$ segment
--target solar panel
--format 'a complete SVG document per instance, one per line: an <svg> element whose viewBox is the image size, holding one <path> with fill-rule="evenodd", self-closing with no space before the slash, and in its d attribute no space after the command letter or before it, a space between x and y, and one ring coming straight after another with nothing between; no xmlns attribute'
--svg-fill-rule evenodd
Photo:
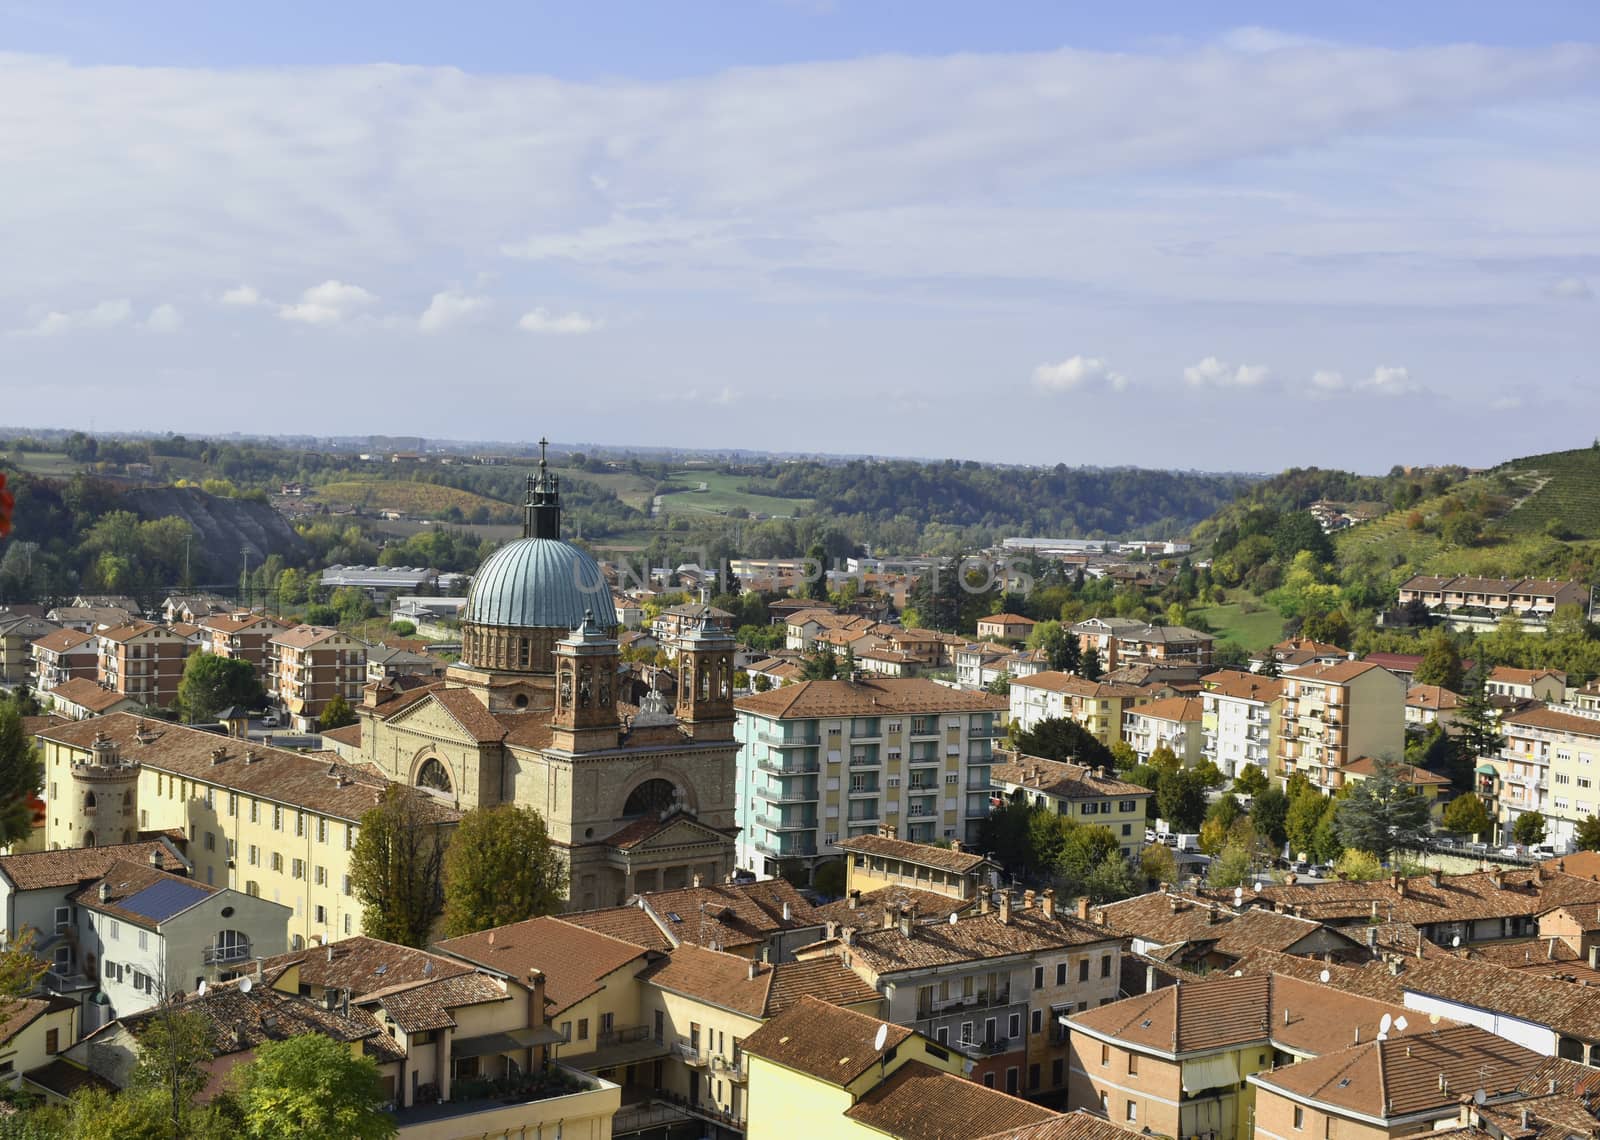
<svg viewBox="0 0 1600 1140"><path fill-rule="evenodd" d="M198 885L181 881L163 880L141 890L119 903L121 909L158 921L162 921L208 897L211 892Z"/></svg>

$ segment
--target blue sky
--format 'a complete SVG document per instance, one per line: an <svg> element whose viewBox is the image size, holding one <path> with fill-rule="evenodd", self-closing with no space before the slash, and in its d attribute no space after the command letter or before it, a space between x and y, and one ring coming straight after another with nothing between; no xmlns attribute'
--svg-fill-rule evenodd
<svg viewBox="0 0 1600 1140"><path fill-rule="evenodd" d="M533 438L1232 469L1483 462L1593 439L1600 260L1600 9L1591 4L956 4L799 0L714 4L48 4L0 2L0 144L9 172L0 194L0 374L8 423L212 431L400 432L454 438Z"/></svg>

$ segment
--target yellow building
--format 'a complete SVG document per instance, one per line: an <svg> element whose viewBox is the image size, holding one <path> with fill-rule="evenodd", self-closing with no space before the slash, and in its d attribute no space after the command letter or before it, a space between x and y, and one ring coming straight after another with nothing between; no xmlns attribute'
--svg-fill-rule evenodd
<svg viewBox="0 0 1600 1140"><path fill-rule="evenodd" d="M1436 825L1441 824L1444 807L1453 796L1450 779L1403 762L1396 765L1396 771L1400 784L1413 789L1429 801L1431 821ZM1360 757L1347 764L1341 771L1341 784L1359 783L1372 777L1376 773L1377 763L1372 757Z"/></svg>
<svg viewBox="0 0 1600 1140"><path fill-rule="evenodd" d="M361 905L352 890L348 870L362 815L378 803L388 783L360 769L125 713L48 727L41 733L47 808L46 841L51 850L118 842L136 814L135 831L181 830L197 881L238 890L293 908L288 937L292 949L361 932ZM460 815L432 798L422 800L440 828L451 828ZM108 832L101 819L118 821Z"/></svg>
<svg viewBox="0 0 1600 1140"><path fill-rule="evenodd" d="M854 1140L879 1140L883 1137L982 1136L1052 1120L1058 1114L963 1078L961 1056L912 1031L806 996L744 1041L749 1063L748 1140L789 1140L799 1134Z"/></svg>
<svg viewBox="0 0 1600 1140"><path fill-rule="evenodd" d="M1296 772L1305 774L1314 786L1331 794L1341 784L1340 770L1360 756L1404 759L1406 684L1390 671L1370 662L1347 661L1336 664L1310 666L1281 678L1284 688L1277 741L1280 778L1285 781Z"/></svg>
<svg viewBox="0 0 1600 1140"><path fill-rule="evenodd" d="M898 839L893 825L884 825L879 834L855 837L838 844L846 856L846 892L868 893L888 887L904 887L963 900L975 900L982 891L993 886L1000 867L985 856L965 849L958 839L948 848Z"/></svg>
<svg viewBox="0 0 1600 1140"><path fill-rule="evenodd" d="M1131 857L1143 848L1147 818L1147 805L1154 793L1149 789L1112 777L1102 768L1093 768L1010 752L1001 752L996 758L1006 758L990 770L996 796L1010 799L1021 793L1031 805L1046 807L1078 822L1107 827L1114 835L1124 856Z"/></svg>
<svg viewBox="0 0 1600 1140"><path fill-rule="evenodd" d="M8 1000L0 1026L0 1082L10 1087L41 1093L53 1100L63 1099L58 1089L63 1067L72 1068L58 1056L76 1042L79 1030L79 1003L67 997L23 997Z"/></svg>

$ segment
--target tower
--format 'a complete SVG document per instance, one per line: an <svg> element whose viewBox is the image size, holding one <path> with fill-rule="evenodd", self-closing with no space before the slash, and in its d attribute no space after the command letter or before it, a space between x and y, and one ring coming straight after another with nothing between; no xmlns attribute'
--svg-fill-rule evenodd
<svg viewBox="0 0 1600 1140"><path fill-rule="evenodd" d="M116 744L102 731L97 734L91 746L91 758L73 762L70 767L70 782L66 790L69 800L58 813L53 805L47 805L53 821L58 820L65 825L65 832L59 834L52 823L49 846L53 848L89 847L134 842L138 831L138 782L141 766L137 761L125 761L120 758Z"/></svg>
<svg viewBox="0 0 1600 1140"><path fill-rule="evenodd" d="M680 637L678 647L678 682L676 714L691 739L732 739L734 718L733 687L735 641L730 631L702 616L695 627Z"/></svg>
<svg viewBox="0 0 1600 1140"><path fill-rule="evenodd" d="M616 679L619 653L617 640L596 623L593 612L587 610L582 624L555 644L553 651L555 670L555 707L551 722L553 747L563 751L577 753L616 748L619 741L619 725L616 706Z"/></svg>
<svg viewBox="0 0 1600 1140"><path fill-rule="evenodd" d="M524 511L523 537L559 540L561 519L559 477L549 474L546 456L547 441L540 439L541 454L538 477L529 476Z"/></svg>

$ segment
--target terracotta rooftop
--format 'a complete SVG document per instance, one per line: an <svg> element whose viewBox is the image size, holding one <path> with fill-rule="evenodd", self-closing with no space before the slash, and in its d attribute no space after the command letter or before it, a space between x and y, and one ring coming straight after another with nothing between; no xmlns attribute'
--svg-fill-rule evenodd
<svg viewBox="0 0 1600 1140"><path fill-rule="evenodd" d="M62 628L36 639L31 643L35 646L56 653L67 653L87 646L91 649L95 639L93 635L73 629Z"/></svg>
<svg viewBox="0 0 1600 1140"><path fill-rule="evenodd" d="M887 1024L876 1018L855 1012L804 994L793 1006L767 1022L743 1041L743 1051L840 1087L847 1086L915 1033L903 1026L888 1024L883 1050L872 1048L879 1027Z"/></svg>
<svg viewBox="0 0 1600 1140"><path fill-rule="evenodd" d="M837 846L846 852L897 859L901 861L963 874L973 872L989 861L983 854L877 835L863 835L842 840Z"/></svg>
<svg viewBox="0 0 1600 1140"><path fill-rule="evenodd" d="M991 769L991 781L998 784L1009 784L1036 790L1062 799L1081 799L1115 797L1140 797L1154 794L1150 789L1101 773L1090 767L1013 752L995 750L996 762Z"/></svg>
<svg viewBox="0 0 1600 1140"><path fill-rule="evenodd" d="M377 804L390 783L359 767L330 761L161 721L150 720L128 713L115 713L46 730L39 737L88 752L97 733L103 732L116 747L119 758L204 783L353 822ZM423 797L424 808L441 822L455 821L460 814L432 797ZM217 749L223 749L221 760L213 757Z"/></svg>
<svg viewBox="0 0 1600 1140"><path fill-rule="evenodd" d="M690 943L713 949L730 950L758 945L777 932L823 925L808 901L787 880L775 879L749 883L715 884L646 893L640 898L674 944ZM784 904L788 904L789 918L784 917Z"/></svg>
<svg viewBox="0 0 1600 1140"><path fill-rule="evenodd" d="M1050 1118L1037 1124L1010 1129L981 1138L981 1140L1135 1140L1147 1134L1119 1126L1083 1110L1079 1110Z"/></svg>
<svg viewBox="0 0 1600 1140"><path fill-rule="evenodd" d="M1102 928L1063 915L1059 910L1054 917L1046 917L1041 907L1024 908L1019 905L1012 909L1009 923L1003 922L999 910L984 914L967 913L956 921L914 926L909 938L896 927L855 931L848 946L854 962L878 975L1031 954L1068 947L1086 946L1117 941L1117 936ZM836 949L843 944L841 939L813 944L818 949Z"/></svg>
<svg viewBox="0 0 1600 1140"><path fill-rule="evenodd" d="M1458 1002L1479 1009L1509 1014L1553 1029L1564 1036L1587 1041L1600 1041L1600 993L1591 987L1488 963L1456 959L1404 960L1398 982L1405 990Z"/></svg>
<svg viewBox="0 0 1600 1140"><path fill-rule="evenodd" d="M531 969L545 974L546 994L553 1014L565 1010L601 988L601 981L608 975L630 965L645 966L647 951L642 947L547 916L439 942L436 949L525 982Z"/></svg>
<svg viewBox="0 0 1600 1140"><path fill-rule="evenodd" d="M1208 674L1201 678L1205 690L1234 699L1251 700L1269 703L1282 695L1284 685L1281 680L1241 671L1224 669Z"/></svg>
<svg viewBox="0 0 1600 1140"><path fill-rule="evenodd" d="M947 922L950 913L967 911L977 906L977 898L962 899L931 891L895 885L861 894L853 908L849 897L815 908L816 915L824 921L866 929L880 927L885 909L897 915L902 904L914 905L919 922Z"/></svg>
<svg viewBox="0 0 1600 1140"><path fill-rule="evenodd" d="M1037 624L1035 620L1022 615L1007 613L1000 613L977 618L978 623L983 623L1007 625L1027 625L1031 626Z"/></svg>
<svg viewBox="0 0 1600 1140"><path fill-rule="evenodd" d="M1227 906L1196 896L1174 891L1157 891L1095 908L1095 919L1104 918L1106 928L1116 933L1157 945L1203 942L1215 943L1219 951L1239 958L1256 949L1287 950L1322 927L1318 922L1253 908L1238 913Z"/></svg>
<svg viewBox="0 0 1600 1140"><path fill-rule="evenodd" d="M335 628L307 625L302 624L286 630L271 639L271 644L294 649L305 649L334 638L344 636L341 631Z"/></svg>
<svg viewBox="0 0 1600 1140"><path fill-rule="evenodd" d="M1180 722L1200 722L1202 713L1202 702L1196 698L1179 696L1156 700L1129 710L1132 716Z"/></svg>
<svg viewBox="0 0 1600 1140"><path fill-rule="evenodd" d="M480 972L472 971L448 976L409 981L371 992L361 999L361 1004L381 1006L390 1019L407 1035L430 1030L456 1028L458 1023L450 1011L464 1007L511 1000L511 995L504 984Z"/></svg>
<svg viewBox="0 0 1600 1140"><path fill-rule="evenodd" d="M139 637L152 633L162 634L171 632L163 627L151 622L139 620L133 620L100 631L98 636L104 640L121 643L131 641Z"/></svg>
<svg viewBox="0 0 1600 1140"><path fill-rule="evenodd" d="M1491 1098L1515 1090L1527 1070L1541 1059L1540 1055L1468 1024L1425 1030L1415 1027L1380 1042L1375 1040L1249 1077L1251 1084L1310 1102L1327 1111L1385 1120L1434 1110L1456 1112L1462 1096L1483 1088Z"/></svg>
<svg viewBox="0 0 1600 1140"><path fill-rule="evenodd" d="M264 975L270 980L280 976L289 966L298 965L299 984L319 988L348 989L357 1001L373 991L399 985L472 972L472 967L457 959L364 936L351 936L329 944L267 958L262 965Z"/></svg>
<svg viewBox="0 0 1600 1140"><path fill-rule="evenodd" d="M662 931L648 911L637 905L625 905L585 911L563 913L559 916L562 921L593 930L647 949L662 951L670 950L674 944Z"/></svg>
<svg viewBox="0 0 1600 1140"><path fill-rule="evenodd" d="M1453 709L1459 706L1461 697L1454 692L1438 685L1413 685L1406 692L1406 704L1413 707L1441 711Z"/></svg>
<svg viewBox="0 0 1600 1140"><path fill-rule="evenodd" d="M57 684L49 695L57 700L76 705L93 713L100 712L132 699L125 695L100 686L97 682L85 677L76 677Z"/></svg>
<svg viewBox="0 0 1600 1140"><path fill-rule="evenodd" d="M103 876L112 865L123 860L148 864L151 852L159 850L166 866L180 869L184 864L176 850L166 842L154 840L126 844L108 845L99 847L66 849L0 856L0 872L20 891L63 887L90 882Z"/></svg>
<svg viewBox="0 0 1600 1140"><path fill-rule="evenodd" d="M1036 1124L1056 1118L1056 1112L917 1061L909 1061L864 1095L843 1115L898 1140L966 1140L987 1132Z"/></svg>
<svg viewBox="0 0 1600 1140"><path fill-rule="evenodd" d="M1447 785L1451 782L1448 777L1440 776L1419 767L1402 762L1396 766L1398 783L1417 785ZM1378 763L1374 758L1363 756L1351 761L1344 766L1344 773L1360 777L1371 777L1376 774Z"/></svg>
<svg viewBox="0 0 1600 1140"><path fill-rule="evenodd" d="M1424 927L1436 923L1493 918L1530 917L1561 904L1600 903L1600 883L1574 875L1536 868L1525 870L1486 871L1441 876L1437 887L1429 874L1393 882L1389 879L1270 885L1257 892L1246 890L1246 898L1254 902L1294 907L1294 914L1334 924L1365 924L1375 915L1381 921L1401 921Z"/></svg>
<svg viewBox="0 0 1600 1140"><path fill-rule="evenodd" d="M1588 737L1600 737L1600 718L1588 717L1560 711L1547 707L1534 707L1502 717L1502 726L1519 726L1550 730Z"/></svg>
<svg viewBox="0 0 1600 1140"><path fill-rule="evenodd" d="M1090 681L1077 675L1058 671L1043 671L1024 677L1012 678L1012 687L1040 689L1088 698L1135 698L1145 695L1137 686L1104 682Z"/></svg>
<svg viewBox="0 0 1600 1140"><path fill-rule="evenodd" d="M769 964L688 944L672 950L663 961L650 968L641 978L659 987L760 1020L772 1017L797 1003L803 994L834 1004L858 1004L881 1001L879 993L837 959L827 958L810 961Z"/></svg>
<svg viewBox="0 0 1600 1140"><path fill-rule="evenodd" d="M1298 682L1304 681L1334 684L1344 684L1382 667L1370 661L1344 661L1335 664L1313 665L1300 670L1291 675L1291 680Z"/></svg>
<svg viewBox="0 0 1600 1140"><path fill-rule="evenodd" d="M924 678L866 677L860 680L808 680L737 699L738 711L776 719L869 716L922 713L1003 712L1009 707L1005 698L993 694L955 690Z"/></svg>

